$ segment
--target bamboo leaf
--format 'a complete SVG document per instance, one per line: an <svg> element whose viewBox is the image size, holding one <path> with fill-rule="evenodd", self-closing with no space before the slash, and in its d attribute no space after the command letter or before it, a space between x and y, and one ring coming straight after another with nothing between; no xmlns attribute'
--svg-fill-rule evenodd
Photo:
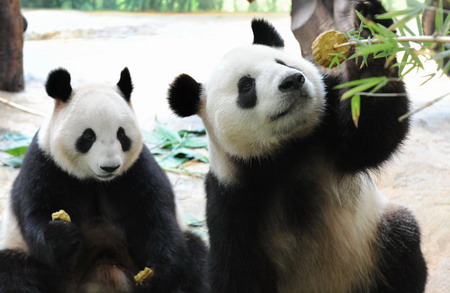
<svg viewBox="0 0 450 293"><path fill-rule="evenodd" d="M376 16L377 19L389 19L400 16L409 14L413 10L410 8L406 9L400 10L396 10L379 15Z"/></svg>
<svg viewBox="0 0 450 293"><path fill-rule="evenodd" d="M360 106L361 100L359 95L355 95L351 100L351 104L352 118L356 128L358 128L360 115Z"/></svg>
<svg viewBox="0 0 450 293"><path fill-rule="evenodd" d="M20 147L15 147L7 149L4 149L3 152L4 152L11 155L15 157L23 156L26 152L28 148L28 146L18 146Z"/></svg>
<svg viewBox="0 0 450 293"><path fill-rule="evenodd" d="M363 92L375 86L380 82L378 81L372 81L358 86L351 89L347 91L343 94L341 99L344 100L346 99L354 96L361 92Z"/></svg>
<svg viewBox="0 0 450 293"><path fill-rule="evenodd" d="M365 48L358 48L356 54L359 56L363 56L375 53L381 51L385 51L393 49L397 46L396 45L395 43L383 43L381 44L376 44L364 47Z"/></svg>
<svg viewBox="0 0 450 293"><path fill-rule="evenodd" d="M371 78L366 78L358 80L348 81L350 82L343 83L334 87L336 89L341 89L367 83L370 82L376 81L377 83L386 77L369 77Z"/></svg>

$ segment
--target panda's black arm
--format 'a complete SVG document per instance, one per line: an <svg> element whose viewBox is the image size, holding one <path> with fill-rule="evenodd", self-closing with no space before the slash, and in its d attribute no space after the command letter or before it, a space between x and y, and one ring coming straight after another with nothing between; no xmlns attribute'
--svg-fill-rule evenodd
<svg viewBox="0 0 450 293"><path fill-rule="evenodd" d="M55 199L61 200L61 195L55 192L62 192L64 195L64 187L70 190L70 186L66 186L66 182L61 175L62 173L43 152L38 146L37 141L37 137L35 136L27 151L21 170L13 185L11 196L13 211L18 221L23 236L28 246L29 251L41 262L54 266L64 265L64 261L68 255L73 255L75 246L79 244L80 238L78 230L73 223L65 223L61 221L51 221L51 214L58 210L55 206ZM60 204L56 204L60 209Z"/></svg>
<svg viewBox="0 0 450 293"><path fill-rule="evenodd" d="M360 116L358 126L356 126L352 118L351 107L351 99L341 101L343 90L332 89L334 86L340 83L339 78L326 76L325 81L328 87L326 117L325 127L326 131L327 149L331 157L335 159L336 165L344 171L356 172L370 168L377 168L394 154L406 136L409 126L409 120L399 121L399 117L408 112L409 103L403 82L399 81L392 81L377 93L388 93L399 94L398 96L384 97L361 96ZM352 61L347 66L348 81L373 76L380 76L397 77L396 70L384 68L384 59L371 60L368 66L361 69Z"/></svg>
<svg viewBox="0 0 450 293"><path fill-rule="evenodd" d="M354 59L346 60L345 69L341 78L326 76L325 81L328 92L325 124L327 145L331 158L335 159L337 166L344 171L356 172L371 168L376 168L391 157L396 151L408 132L409 120L398 122L399 117L408 112L409 103L403 82L398 80L398 68L386 66L386 58L375 58L369 56L367 65L361 67L362 59L357 63ZM391 81L377 92L393 94L389 97L373 96L361 96L360 116L358 126L356 127L351 115L351 100L339 100L345 90L337 90L333 87L344 82L362 79L370 77L388 77ZM390 19L378 19L374 16L387 12L378 0L361 1L355 1L355 9L368 19L388 27L394 22ZM357 30L361 22L355 15L354 20ZM361 33L365 37L370 37L370 32L366 29ZM397 61L393 60L392 65Z"/></svg>

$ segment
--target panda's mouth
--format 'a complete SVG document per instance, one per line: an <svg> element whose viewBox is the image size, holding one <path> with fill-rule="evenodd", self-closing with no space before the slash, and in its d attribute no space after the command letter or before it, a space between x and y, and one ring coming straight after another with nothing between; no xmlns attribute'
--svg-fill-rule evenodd
<svg viewBox="0 0 450 293"><path fill-rule="evenodd" d="M106 179L110 179L116 176L114 175L116 174L112 174L102 175L96 174L96 178L97 177L104 180Z"/></svg>
<svg viewBox="0 0 450 293"><path fill-rule="evenodd" d="M287 115L295 108L296 104L294 103L293 103L290 105L284 110L275 114L275 115L270 116L270 121L272 122L277 120Z"/></svg>

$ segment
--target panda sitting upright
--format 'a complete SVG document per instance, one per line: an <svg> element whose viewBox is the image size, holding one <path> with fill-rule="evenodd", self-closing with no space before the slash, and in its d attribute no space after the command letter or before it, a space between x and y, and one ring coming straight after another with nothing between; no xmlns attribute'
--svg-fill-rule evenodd
<svg viewBox="0 0 450 293"><path fill-rule="evenodd" d="M10 203L5 212L2 234L2 248L6 249L0 252L0 293L20 292L47 293L129 293L133 292L176 293L207 292L205 275L206 247L199 238L187 232L182 232L177 220L174 196L169 180L144 145L130 101L133 86L128 69L123 70L117 86L95 84L82 86L72 90L69 73L62 68L50 72L46 85L47 94L56 100L53 114L35 136L26 154L23 165L12 189ZM152 268L154 274L148 279L137 286L133 276L146 267ZM52 213L64 209L71 218L71 223L52 219Z"/></svg>
<svg viewBox="0 0 450 293"><path fill-rule="evenodd" d="M362 67L349 59L342 76L323 76L311 62L283 53L284 41L270 24L262 20L252 20L254 39L253 45L236 48L225 55L206 83L200 84L188 75L182 74L174 80L169 91L169 104L177 115L184 117L196 114L202 118L209 136L210 158L210 171L206 180L207 206L207 222L210 234L210 254L208 263L211 291L215 293L289 293L424 292L427 271L420 247L420 231L415 219L407 209L388 203L377 190L369 174L371 170L377 169L395 153L407 134L408 123L398 121L398 117L408 111L408 101L402 81L391 81L380 92L400 93L399 97L363 97L359 125L356 129L352 120L349 100L340 100L343 91L333 89L336 85L351 80L374 76L398 77L397 70L385 67L385 58L370 59L368 65ZM373 16L386 12L377 0L358 1L355 8L372 21L379 21ZM385 27L393 22L383 20Z"/></svg>

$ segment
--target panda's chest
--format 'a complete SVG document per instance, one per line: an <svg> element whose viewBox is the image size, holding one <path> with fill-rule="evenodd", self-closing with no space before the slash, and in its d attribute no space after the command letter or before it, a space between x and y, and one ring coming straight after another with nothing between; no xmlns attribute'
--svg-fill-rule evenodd
<svg viewBox="0 0 450 293"><path fill-rule="evenodd" d="M278 289L280 293L297 292L322 292L350 292L356 289L361 289L362 284L368 284L373 272L374 255L372 249L372 245L375 238L378 214L376 198L372 196L369 191L359 186L352 186L353 182L341 185L333 186L329 185L325 182L313 182L303 181L295 186L279 188L280 193L269 209L265 226L262 237L265 249L277 272L278 280Z"/></svg>

